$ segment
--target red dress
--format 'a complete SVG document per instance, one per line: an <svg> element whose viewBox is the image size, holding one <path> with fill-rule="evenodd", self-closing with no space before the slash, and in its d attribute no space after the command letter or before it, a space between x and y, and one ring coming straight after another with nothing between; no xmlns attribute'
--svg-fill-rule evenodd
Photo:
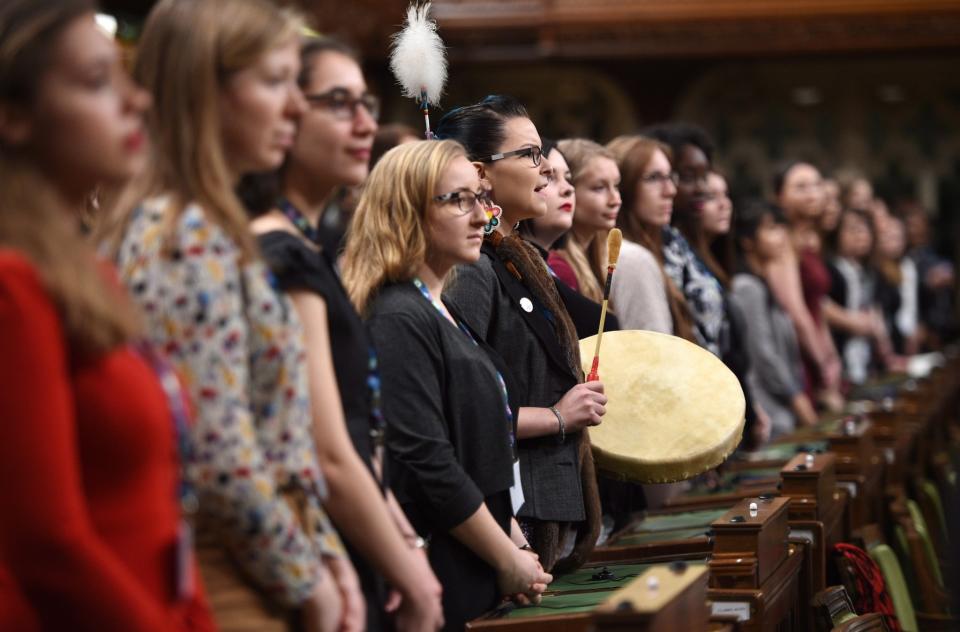
<svg viewBox="0 0 960 632"><path fill-rule="evenodd" d="M579 292L579 283L575 271L563 255L555 251L550 251L547 258L547 265L551 268L558 279L563 282L572 289Z"/></svg>
<svg viewBox="0 0 960 632"><path fill-rule="evenodd" d="M178 457L168 400L152 368L127 346L83 363L70 356L58 314L32 265L10 250L0 252L0 482L0 630L215 630L199 585L194 598L183 601L176 598L174 555L180 516L177 499Z"/></svg>
<svg viewBox="0 0 960 632"><path fill-rule="evenodd" d="M831 287L831 278L829 270L821 257L815 249L804 249L799 252L799 272L804 300L814 322L818 328L822 322L822 302L829 294ZM802 354L803 359L805 382L805 390L808 396L814 398L818 387L823 385L818 365L806 354Z"/></svg>

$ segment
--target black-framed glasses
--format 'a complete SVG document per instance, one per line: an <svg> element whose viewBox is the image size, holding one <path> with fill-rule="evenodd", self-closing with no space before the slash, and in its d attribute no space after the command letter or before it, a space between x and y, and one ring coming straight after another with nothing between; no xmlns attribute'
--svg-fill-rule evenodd
<svg viewBox="0 0 960 632"><path fill-rule="evenodd" d="M531 146L516 150L502 153L498 153L483 159L480 159L479 162L495 162L506 158L516 156L521 157L530 156L534 167L540 166L542 155L542 148L535 146Z"/></svg>
<svg viewBox="0 0 960 632"><path fill-rule="evenodd" d="M304 98L312 107L319 106L326 108L337 120L352 120L356 115L358 106L363 106L376 122L379 118L381 106L380 100L376 95L365 93L359 97L355 98L346 89L336 88L325 93L319 94L305 94Z"/></svg>
<svg viewBox="0 0 960 632"><path fill-rule="evenodd" d="M473 211L479 202L481 208L487 208L491 203L489 193L485 190L475 192L463 190L460 190L436 196L432 199L440 204L451 203L456 203L458 207L460 215L465 215Z"/></svg>
<svg viewBox="0 0 960 632"><path fill-rule="evenodd" d="M660 172L654 172L641 177L642 182L653 185L664 186L669 181L675 186L679 185L680 179L679 173L675 172L666 173Z"/></svg>

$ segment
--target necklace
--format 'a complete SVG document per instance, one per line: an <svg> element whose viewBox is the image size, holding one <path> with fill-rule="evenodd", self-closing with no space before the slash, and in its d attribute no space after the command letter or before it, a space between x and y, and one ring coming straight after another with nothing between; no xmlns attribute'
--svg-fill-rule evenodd
<svg viewBox="0 0 960 632"><path fill-rule="evenodd" d="M313 224L304 216L302 212L293 205L290 201L285 198L279 198L278 205L281 211L287 219L291 221L301 234L314 244L320 245L320 232L317 226Z"/></svg>

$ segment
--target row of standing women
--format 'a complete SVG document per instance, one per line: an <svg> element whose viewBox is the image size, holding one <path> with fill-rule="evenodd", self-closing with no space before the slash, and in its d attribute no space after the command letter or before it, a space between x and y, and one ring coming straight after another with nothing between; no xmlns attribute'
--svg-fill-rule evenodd
<svg viewBox="0 0 960 632"><path fill-rule="evenodd" d="M435 126L439 140L409 143L387 152L367 174L379 108L350 49L325 37L302 40L298 18L264 0L160 0L145 23L130 81L112 43L98 30L88 0L9 0L0 10L0 340L0 415L11 421L0 444L5 519L0 522L0 626L4 629L457 629L504 599L536 603L555 573L583 564L600 535L603 512L623 517L645 505L641 491L597 484L587 430L602 421L606 402L602 382L584 383L578 341L597 325L607 231L618 225L626 237L611 297L613 325L685 336L722 358L743 382L756 435L814 421L816 400L837 403L842 359L824 323L854 322L853 339L885 340L878 319L859 318L856 278L847 274L846 296L821 312L809 281L824 274L803 247L807 164L785 172L779 201L797 226L790 249L778 210L746 208L735 221L743 268L724 268L721 245L732 216L707 138L695 129L670 125L601 145L586 140L544 141L520 102L499 95L449 112ZM363 184L339 263L335 243L318 225L336 189ZM838 255L850 248L842 219ZM655 503L665 491L649 488L647 502Z"/></svg>

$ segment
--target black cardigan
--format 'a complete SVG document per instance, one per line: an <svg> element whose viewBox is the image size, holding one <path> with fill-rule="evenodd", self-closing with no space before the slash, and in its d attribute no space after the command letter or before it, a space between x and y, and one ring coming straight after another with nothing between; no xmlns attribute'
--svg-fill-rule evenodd
<svg viewBox="0 0 960 632"><path fill-rule="evenodd" d="M513 448L509 441L516 424L508 421L505 402L490 355L445 318L420 293L410 282L386 286L374 301L366 325L379 353L382 382L382 401L387 425L386 434L387 456L393 490L420 533L445 532L471 517L486 497L509 491L512 482Z"/></svg>
<svg viewBox="0 0 960 632"><path fill-rule="evenodd" d="M418 533L431 537L427 556L443 588L445 630L462 630L466 622L495 607L501 598L494 569L448 533L485 504L499 526L509 535L512 515L509 489L513 482L514 449L510 438L517 428L508 418L503 393L495 371L504 371L501 360L483 343L474 343L463 331L445 319L411 282L386 286L372 304L367 328L378 349L382 379L382 402L387 423L386 442L392 489ZM447 305L452 315L462 321L454 306Z"/></svg>
<svg viewBox="0 0 960 632"><path fill-rule="evenodd" d="M578 382L568 366L552 323L544 313L544 309L526 286L510 274L490 243L484 241L479 262L459 268L453 282L443 295L447 303L456 305L468 323L503 359L509 368L508 384L513 388L510 399L516 399L520 406L550 407ZM551 521L576 522L586 518L578 461L578 443L576 433L568 433L566 442L558 444L555 435L519 441L521 477L525 503L518 513L520 517ZM534 306L528 313L522 305Z"/></svg>

